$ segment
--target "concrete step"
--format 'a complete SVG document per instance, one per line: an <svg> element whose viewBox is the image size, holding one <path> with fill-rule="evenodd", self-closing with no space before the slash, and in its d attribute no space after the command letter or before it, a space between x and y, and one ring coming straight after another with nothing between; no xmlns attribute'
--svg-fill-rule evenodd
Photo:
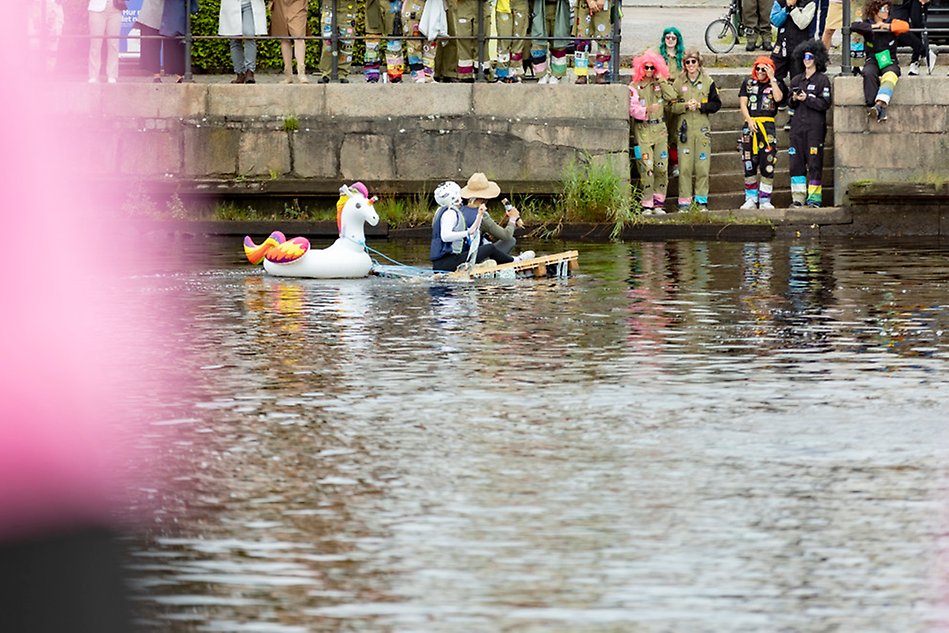
<svg viewBox="0 0 949 633"><path fill-rule="evenodd" d="M742 172L731 172L733 173L714 174L710 175L709 194L723 194L740 192L744 191L744 177ZM790 176L786 169L779 169L775 172L774 185L775 190L790 189ZM833 185L833 167L825 167L823 174L823 181L825 185ZM669 193L678 192L678 178L670 178L668 189Z"/></svg>
<svg viewBox="0 0 949 633"><path fill-rule="evenodd" d="M744 202L744 192L736 192L725 194L710 194L708 207L715 210L738 209ZM776 190L772 196L772 203L777 208L786 208L790 206L792 198L789 190ZM833 204L834 194L834 187L823 186L822 199L825 205L829 205ZM675 198L669 195L670 202L667 206L667 210L672 210L675 204Z"/></svg>
<svg viewBox="0 0 949 633"><path fill-rule="evenodd" d="M739 160L737 144L739 133L733 131L712 131L712 173L716 173L719 165L730 164L738 165ZM781 130L778 133L778 166L785 165L787 161L787 149L789 145L788 133ZM825 145L824 164L833 164L834 156L834 147ZM832 141L832 135L828 132L827 141ZM631 138L631 148L633 143Z"/></svg>

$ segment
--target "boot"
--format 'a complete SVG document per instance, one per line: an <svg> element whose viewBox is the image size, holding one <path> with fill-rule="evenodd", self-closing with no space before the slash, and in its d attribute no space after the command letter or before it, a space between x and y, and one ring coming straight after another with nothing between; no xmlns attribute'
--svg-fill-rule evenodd
<svg viewBox="0 0 949 633"><path fill-rule="evenodd" d="M236 74L236 78L229 83L233 84L242 84L246 83L246 72L240 72Z"/></svg>
<svg viewBox="0 0 949 633"><path fill-rule="evenodd" d="M245 79L244 83L249 84L255 84L256 82L254 72L253 70L247 70L245 73Z"/></svg>

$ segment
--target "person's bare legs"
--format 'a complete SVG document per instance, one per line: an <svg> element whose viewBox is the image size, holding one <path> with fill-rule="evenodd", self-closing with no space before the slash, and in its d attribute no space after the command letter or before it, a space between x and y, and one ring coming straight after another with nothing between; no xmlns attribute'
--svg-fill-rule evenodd
<svg viewBox="0 0 949 633"><path fill-rule="evenodd" d="M309 83L309 80L306 75L305 54L305 47L306 43L305 40L295 40L293 45L297 66L297 72L300 83Z"/></svg>
<svg viewBox="0 0 949 633"><path fill-rule="evenodd" d="M821 38L825 47L829 52L831 49L831 44L833 36L836 31L837 30L828 28L824 30Z"/></svg>
<svg viewBox="0 0 949 633"><path fill-rule="evenodd" d="M292 83L293 79L292 66L291 41L287 40L281 40L280 43L282 56L284 64L284 83Z"/></svg>

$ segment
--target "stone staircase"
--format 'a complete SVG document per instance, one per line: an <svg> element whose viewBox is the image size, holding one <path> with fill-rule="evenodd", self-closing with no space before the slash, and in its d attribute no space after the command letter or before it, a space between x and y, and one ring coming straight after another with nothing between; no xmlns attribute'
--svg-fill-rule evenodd
<svg viewBox="0 0 949 633"><path fill-rule="evenodd" d="M737 209L744 201L744 181L742 163L737 146L742 119L739 109L738 96L740 86L747 73L745 69L712 69L708 69L715 82L722 100L722 109L710 118L712 130L712 151L709 202L709 209ZM773 202L776 207L787 207L791 203L787 148L789 143L789 133L782 128L788 119L786 111L780 111L776 118L779 153L775 172ZM825 143L823 184L823 197L825 206L832 204L834 179L833 116L828 112L828 131ZM667 198L667 211L674 211L678 190L678 179L670 177Z"/></svg>

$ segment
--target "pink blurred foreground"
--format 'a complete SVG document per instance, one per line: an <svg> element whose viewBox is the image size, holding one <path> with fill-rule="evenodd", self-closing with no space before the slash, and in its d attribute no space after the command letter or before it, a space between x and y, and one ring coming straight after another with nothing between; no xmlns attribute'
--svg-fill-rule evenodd
<svg viewBox="0 0 949 633"><path fill-rule="evenodd" d="M126 306L135 263L127 248L105 246L101 231L112 227L118 211L117 197L105 187L93 187L74 176L76 162L100 155L96 147L80 146L72 134L83 122L65 120L54 108L59 97L56 84L45 76L44 59L25 34L26 5L12 2L13 26L0 41L1 58L17 62L5 64L1 137L3 141L0 199L3 208L5 277L1 335L4 360L0 374L0 540L28 536L74 525L115 525L129 502L130 472L143 459L129 448L138 433L119 404L140 387L144 375L133 370L147 367L146 349L137 345L156 338L142 317Z"/></svg>

